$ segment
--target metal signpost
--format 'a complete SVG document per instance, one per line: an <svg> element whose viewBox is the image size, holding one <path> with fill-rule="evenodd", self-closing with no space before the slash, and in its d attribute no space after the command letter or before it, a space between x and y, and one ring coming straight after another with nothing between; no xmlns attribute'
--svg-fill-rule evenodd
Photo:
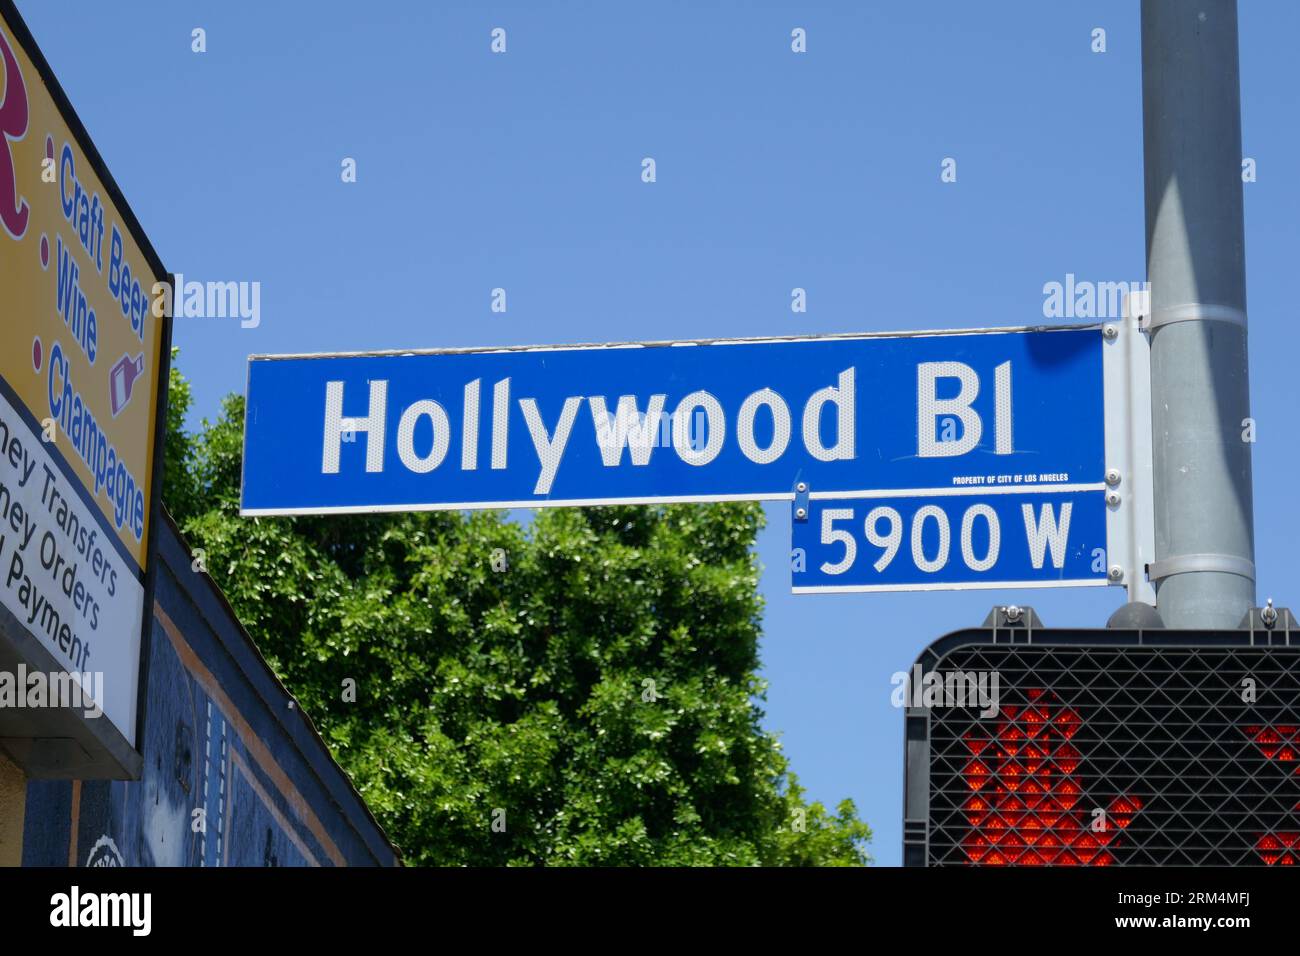
<svg viewBox="0 0 1300 956"><path fill-rule="evenodd" d="M1235 0L1212 0L1192 5L1173 0L1144 0L1142 7L1142 64L1147 260L1152 302L1150 317L1155 476L1162 503L1156 515L1156 554L1151 577L1158 583L1161 615L1169 627L1236 627L1256 601L1249 393L1237 13Z"/></svg>

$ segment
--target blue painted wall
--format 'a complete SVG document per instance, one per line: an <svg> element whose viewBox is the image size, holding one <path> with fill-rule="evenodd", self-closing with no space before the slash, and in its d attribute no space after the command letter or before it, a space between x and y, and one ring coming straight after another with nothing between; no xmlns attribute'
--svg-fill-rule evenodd
<svg viewBox="0 0 1300 956"><path fill-rule="evenodd" d="M191 557L170 517L159 522L159 563L144 693L143 774L139 781L41 781L28 784L23 850L23 865L228 866L396 865L397 853L288 691L276 679L209 576L192 570Z"/></svg>

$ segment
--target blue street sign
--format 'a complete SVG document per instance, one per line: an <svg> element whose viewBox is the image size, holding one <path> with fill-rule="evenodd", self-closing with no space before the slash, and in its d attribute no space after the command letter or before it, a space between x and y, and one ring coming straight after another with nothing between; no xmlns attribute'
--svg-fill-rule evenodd
<svg viewBox="0 0 1300 956"><path fill-rule="evenodd" d="M1107 508L1104 489L1027 491L1014 475L1001 475L1009 481L971 494L835 498L817 498L795 504L792 528L792 580L794 592L957 589L991 587L1035 587L1073 585L1106 585L1107 579Z"/></svg>
<svg viewBox="0 0 1300 956"><path fill-rule="evenodd" d="M816 492L979 490L1006 473L1047 486L1097 483L1103 479L1103 335L1094 327L736 341L335 356L252 357L249 367L242 510L249 515L753 499L793 499L801 482Z"/></svg>

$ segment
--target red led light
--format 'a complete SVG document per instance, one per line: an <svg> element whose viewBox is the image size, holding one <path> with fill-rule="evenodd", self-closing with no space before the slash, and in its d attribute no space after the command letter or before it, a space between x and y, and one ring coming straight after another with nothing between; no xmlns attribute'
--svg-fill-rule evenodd
<svg viewBox="0 0 1300 956"><path fill-rule="evenodd" d="M1262 728L1253 736L1253 740L1267 759L1272 759L1280 748L1281 738L1272 728Z"/></svg>
<svg viewBox="0 0 1300 956"><path fill-rule="evenodd" d="M1021 796L1023 797L1026 808L1031 809L1036 809L1044 804L1045 794L1045 788L1035 779L1030 779L1025 782L1020 791Z"/></svg>
<svg viewBox="0 0 1300 956"><path fill-rule="evenodd" d="M1293 746L1300 731L1300 725L1279 724L1275 726L1249 725L1242 727L1243 733L1260 751L1267 760L1276 760L1280 763L1296 763L1300 758L1300 748ZM1297 863L1296 844L1300 837L1300 832L1280 832L1275 834L1263 834L1258 836L1254 848L1265 864L1291 866ZM1292 775L1300 775L1300 766L1295 766ZM1300 812L1300 802L1292 810Z"/></svg>
<svg viewBox="0 0 1300 956"><path fill-rule="evenodd" d="M991 772L983 762L978 760L974 760L966 765L963 775L970 790L979 790L990 780Z"/></svg>
<svg viewBox="0 0 1300 956"><path fill-rule="evenodd" d="M1067 742L1056 748L1053 755L1057 768L1064 774L1073 774L1077 769L1080 757L1080 752Z"/></svg>
<svg viewBox="0 0 1300 956"><path fill-rule="evenodd" d="M1292 745L1300 732L1300 725L1279 724L1275 726L1255 725L1246 725L1242 729L1247 738L1256 746L1267 760L1276 760L1280 763L1296 763L1300 758L1300 748ZM1297 861L1295 844L1300 837L1300 833L1286 832L1274 834L1263 834L1258 837L1254 849L1266 865L1294 866ZM1292 775L1300 775L1300 766L1295 766ZM1300 812L1300 802L1292 809Z"/></svg>
<svg viewBox="0 0 1300 956"><path fill-rule="evenodd" d="M963 846L970 861L979 863L990 850L990 842L983 836L976 833L971 833L963 841Z"/></svg>
<svg viewBox="0 0 1300 956"><path fill-rule="evenodd" d="M1297 861L1294 849L1297 842L1300 838L1300 833L1292 832L1271 834L1263 834L1257 840L1255 848L1262 860L1268 865L1279 865L1290 866L1295 865Z"/></svg>
<svg viewBox="0 0 1300 956"><path fill-rule="evenodd" d="M988 803L980 796L973 796L966 801L963 808L967 813L967 819L970 825L974 828L978 828L986 818L989 807Z"/></svg>
<svg viewBox="0 0 1300 956"><path fill-rule="evenodd" d="M1120 797L1113 801L1108 809L1108 813L1116 826L1122 829L1126 828L1131 821L1133 815L1141 809L1142 805L1141 801L1134 797Z"/></svg>
<svg viewBox="0 0 1300 956"><path fill-rule="evenodd" d="M1022 713L1021 720L1025 727L1025 735L1031 739L1037 738L1045 729L1049 719L1049 711L1043 707L1028 707Z"/></svg>
<svg viewBox="0 0 1300 956"><path fill-rule="evenodd" d="M1081 721L1077 713L1071 710L1066 710L1060 714L1054 719L1054 723L1058 731L1062 733L1066 740L1072 738L1077 731Z"/></svg>
<svg viewBox="0 0 1300 956"><path fill-rule="evenodd" d="M1077 807L1084 793L1076 777L1083 755L1069 742L1083 726L1078 712L1057 706L1055 696L1039 688L1028 692L1030 704L1022 707L1011 705L1000 707L1001 716L991 737L982 737L972 730L962 737L974 758L965 767L964 778L969 790L992 794L990 800L974 795L963 805L972 832L962 842L969 863L985 865L1113 865L1117 859L1110 850L1120 830L1126 829L1144 804L1135 796L1121 796L1112 800L1098 830L1093 815Z"/></svg>

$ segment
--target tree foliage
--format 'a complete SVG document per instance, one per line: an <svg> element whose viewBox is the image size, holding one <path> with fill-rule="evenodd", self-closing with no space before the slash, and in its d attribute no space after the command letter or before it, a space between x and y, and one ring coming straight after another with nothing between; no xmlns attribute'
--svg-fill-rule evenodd
<svg viewBox="0 0 1300 956"><path fill-rule="evenodd" d="M188 383L173 369L164 498L192 547L204 549L206 566L277 673L293 691L409 863L439 865L854 865L866 863L870 832L848 799L832 811L806 798L775 738L761 727L763 684L757 677L761 606L753 544L763 516L757 504L734 504L541 510L527 527L495 512L245 519L238 516L243 398L227 396L218 419L187 435Z"/></svg>

